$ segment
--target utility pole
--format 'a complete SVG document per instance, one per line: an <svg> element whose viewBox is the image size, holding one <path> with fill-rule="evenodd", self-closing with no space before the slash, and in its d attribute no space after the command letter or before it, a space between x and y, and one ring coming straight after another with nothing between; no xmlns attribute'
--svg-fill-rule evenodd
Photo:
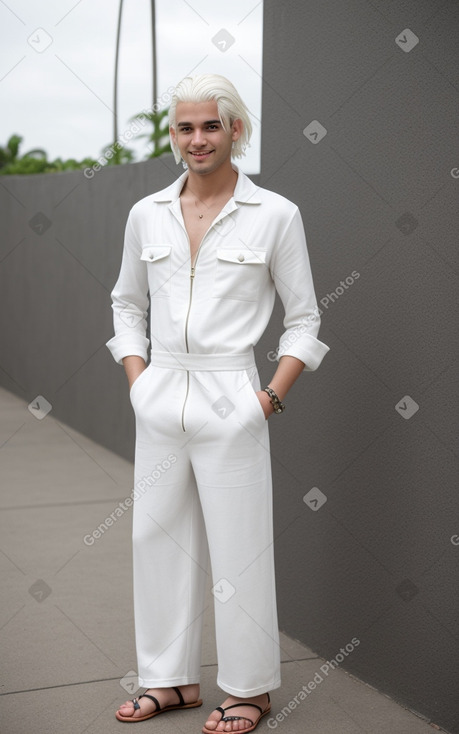
<svg viewBox="0 0 459 734"><path fill-rule="evenodd" d="M156 19L155 0L151 0L151 16L152 38L152 115L157 114L155 111L158 94L157 93L157 70L156 47ZM159 143L156 134L154 137L154 154L158 153ZM153 117L154 132L156 132L157 123L155 122L155 118ZM158 128L159 130L159 123Z"/></svg>
<svg viewBox="0 0 459 734"><path fill-rule="evenodd" d="M119 59L120 43L121 27L123 4L123 0L120 0L119 5L118 18L116 44L115 61L114 83L113 106L113 142L116 142L118 138L118 75Z"/></svg>

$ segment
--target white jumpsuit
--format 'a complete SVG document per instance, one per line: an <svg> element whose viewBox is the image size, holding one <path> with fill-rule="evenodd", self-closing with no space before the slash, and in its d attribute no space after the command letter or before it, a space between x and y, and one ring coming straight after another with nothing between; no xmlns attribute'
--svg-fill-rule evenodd
<svg viewBox="0 0 459 734"><path fill-rule="evenodd" d="M305 363L307 371L316 369L329 348L316 338L320 324L299 208L283 197L255 186L240 170L234 194L211 225L201 243L193 267L179 199L187 172L169 187L138 202L129 213L120 275L112 293L115 335L107 345L118 363L127 355L137 355L150 362L130 389L136 420L135 485L133 532L135 621L139 684L148 688L199 683L202 621L208 601L205 594L209 555L212 575L218 659L218 685L229 694L249 698L280 686L280 670L273 551L272 493L268 425L255 391L261 389L252 350L268 324L277 291L285 308L284 333L281 337L277 356L292 355ZM150 339L147 338L147 312L150 304Z"/></svg>

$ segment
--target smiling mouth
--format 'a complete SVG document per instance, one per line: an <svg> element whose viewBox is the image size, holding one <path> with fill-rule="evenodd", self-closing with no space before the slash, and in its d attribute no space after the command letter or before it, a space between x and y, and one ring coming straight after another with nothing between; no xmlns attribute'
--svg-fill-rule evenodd
<svg viewBox="0 0 459 734"><path fill-rule="evenodd" d="M214 151L210 150L208 151L191 151L190 153L193 157L198 158L204 158L211 154Z"/></svg>

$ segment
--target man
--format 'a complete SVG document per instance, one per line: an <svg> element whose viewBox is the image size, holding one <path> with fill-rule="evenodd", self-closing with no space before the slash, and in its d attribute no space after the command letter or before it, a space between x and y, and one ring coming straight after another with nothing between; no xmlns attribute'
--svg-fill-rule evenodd
<svg viewBox="0 0 459 734"><path fill-rule="evenodd" d="M267 419L273 412L282 413L284 396L302 371L316 369L329 348L317 339L319 319L299 208L279 195L256 187L230 160L242 156L252 134L248 111L231 82L217 74L185 78L177 87L170 108L170 138L177 162L183 161L188 169L173 185L136 203L129 216L120 276L112 293L116 336L107 343L116 361L124 364L136 419L135 482L140 491L134 504L133 533L135 621L139 684L147 688L146 694L121 706L116 715L120 721L138 722L168 711L202 705L199 693L201 630L206 603L207 560L210 555L214 594L219 685L229 696L207 719L203 732L251 732L270 709L269 691L281 686L274 576L271 476ZM278 366L266 389L261 390L252 350L268 324L277 289L285 310L285 331L280 340ZM150 340L146 336L148 305L151 309ZM147 347L151 346L150 362L147 368Z"/></svg>

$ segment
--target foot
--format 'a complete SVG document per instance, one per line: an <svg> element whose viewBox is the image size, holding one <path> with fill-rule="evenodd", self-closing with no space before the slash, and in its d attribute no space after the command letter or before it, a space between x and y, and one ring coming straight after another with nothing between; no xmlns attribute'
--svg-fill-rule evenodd
<svg viewBox="0 0 459 734"><path fill-rule="evenodd" d="M138 701L140 708L135 710L133 701L128 701L119 707L118 712L121 716L137 718L147 716L155 712L157 706L151 699L144 697ZM145 691L145 693L155 697L159 702L161 709L179 704L179 698L173 688L153 688ZM186 705L187 704L197 701L199 697L199 684L188 684L179 687Z"/></svg>
<svg viewBox="0 0 459 734"><path fill-rule="evenodd" d="M221 708L225 709L236 704L240 704L235 708L231 708L225 712L225 716L237 716L242 718L237 720L224 722L220 711L216 710L211 713L205 725L206 729L217 732L237 732L246 730L251 727L260 717L260 711L252 706L247 706L247 704L254 704L260 707L263 713L268 707L270 701L267 693L250 698L242 698L231 696L226 699Z"/></svg>

